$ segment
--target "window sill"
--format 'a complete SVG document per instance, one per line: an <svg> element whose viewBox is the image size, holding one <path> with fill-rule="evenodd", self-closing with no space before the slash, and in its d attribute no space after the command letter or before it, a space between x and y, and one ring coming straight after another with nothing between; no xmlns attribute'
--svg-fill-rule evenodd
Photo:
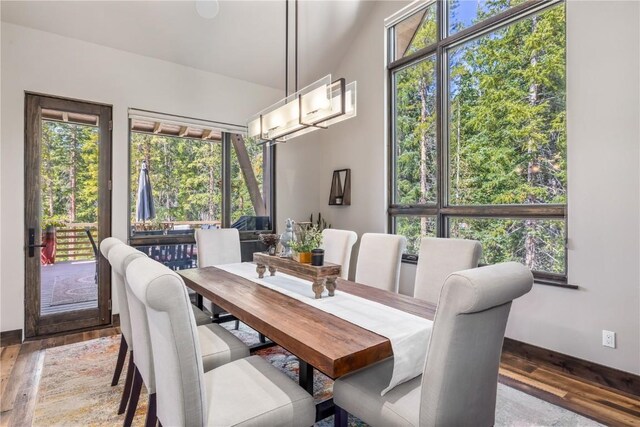
<svg viewBox="0 0 640 427"><path fill-rule="evenodd" d="M534 278L534 284L550 286L576 290L580 287L577 285L569 284L566 280L558 279L560 280L555 280L547 278ZM402 259L402 263L414 265L417 265L418 261L418 255L403 255Z"/></svg>

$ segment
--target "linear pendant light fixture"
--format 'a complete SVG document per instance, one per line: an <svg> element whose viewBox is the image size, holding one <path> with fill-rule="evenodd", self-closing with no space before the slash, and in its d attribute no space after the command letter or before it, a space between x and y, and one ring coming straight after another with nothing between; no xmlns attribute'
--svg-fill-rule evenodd
<svg viewBox="0 0 640 427"><path fill-rule="evenodd" d="M295 1L295 90L293 94L288 93L289 76L288 55L288 29L289 17L288 8L289 0L286 0L285 15L285 98L263 110L250 119L248 125L248 136L258 139L260 144L274 144L287 141L295 137L320 129L324 129L331 125L356 116L356 81L346 84L344 77L334 81L330 74L321 79L298 91L298 0Z"/></svg>

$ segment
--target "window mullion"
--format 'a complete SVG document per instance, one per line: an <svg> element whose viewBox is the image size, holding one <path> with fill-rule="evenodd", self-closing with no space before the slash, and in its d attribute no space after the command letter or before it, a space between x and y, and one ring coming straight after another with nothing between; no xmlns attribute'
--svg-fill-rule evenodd
<svg viewBox="0 0 640 427"><path fill-rule="evenodd" d="M444 177L447 169L446 162L446 139L443 134L444 126L443 118L446 112L445 103L445 94L444 90L446 83L447 73L444 69L443 49L439 42L445 37L446 27L446 3L442 0L437 1L437 22L438 44L436 52L436 126L437 172L436 170L437 182L437 203L438 211L436 217L436 237L445 237L445 229L444 218L440 211L442 207L446 206L445 191L446 184Z"/></svg>
<svg viewBox="0 0 640 427"><path fill-rule="evenodd" d="M231 225L231 148L231 134L225 132L222 136L222 180L223 184L222 201L222 228L229 228Z"/></svg>

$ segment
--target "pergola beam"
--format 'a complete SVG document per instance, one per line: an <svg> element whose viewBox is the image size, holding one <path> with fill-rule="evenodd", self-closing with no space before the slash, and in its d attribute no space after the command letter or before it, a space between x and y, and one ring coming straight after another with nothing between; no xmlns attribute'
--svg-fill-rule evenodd
<svg viewBox="0 0 640 427"><path fill-rule="evenodd" d="M245 144L245 142L242 136L234 133L230 138L235 149L240 168L243 174L249 192L250 198L255 210L256 216L268 216L266 206L255 175L251 163Z"/></svg>

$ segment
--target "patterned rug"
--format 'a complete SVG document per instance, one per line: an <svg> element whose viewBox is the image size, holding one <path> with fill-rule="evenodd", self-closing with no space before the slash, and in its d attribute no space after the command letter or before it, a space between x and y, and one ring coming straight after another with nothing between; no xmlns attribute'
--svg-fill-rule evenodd
<svg viewBox="0 0 640 427"><path fill-rule="evenodd" d="M42 268L42 276L53 276L53 289L50 306L64 305L97 300L97 286L95 280L96 265L94 261L86 261L82 262L60 263ZM52 278L43 277L43 283Z"/></svg>
<svg viewBox="0 0 640 427"><path fill-rule="evenodd" d="M46 350L43 372L40 383L33 426L111 426L122 425L124 415L117 416L116 412L124 383L124 373L118 386L111 387L110 383L115 365L120 337L114 336L53 348ZM499 383L496 416L496 426L598 426L595 422L569 411ZM279 347L273 347L257 352L297 382L298 364L296 357ZM331 396L333 381L316 370L314 380L315 398L318 402ZM258 335L242 323L239 331L231 331L248 344L258 343ZM146 411L146 394L143 390L133 426L143 425ZM333 425L333 416L315 425L319 427L329 427ZM365 426L362 422L354 417L350 417L349 426ZM224 326L232 330L233 322Z"/></svg>

